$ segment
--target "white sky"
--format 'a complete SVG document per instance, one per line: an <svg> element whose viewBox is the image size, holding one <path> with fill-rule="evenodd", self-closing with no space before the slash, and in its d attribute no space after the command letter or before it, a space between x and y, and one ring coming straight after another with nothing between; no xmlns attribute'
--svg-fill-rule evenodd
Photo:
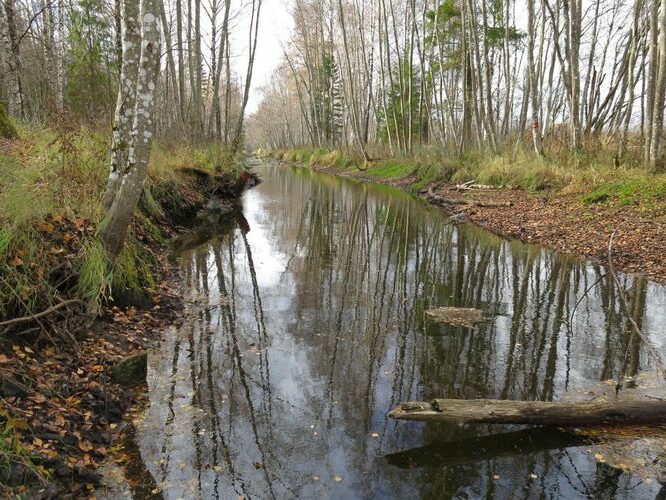
<svg viewBox="0 0 666 500"><path fill-rule="evenodd" d="M290 0L263 0L260 22L260 28L250 96L245 114L250 115L256 110L262 98L261 89L268 81L270 76L280 63L283 55L281 42L286 44L289 40L293 24L289 8ZM244 66L240 74L244 74Z"/></svg>

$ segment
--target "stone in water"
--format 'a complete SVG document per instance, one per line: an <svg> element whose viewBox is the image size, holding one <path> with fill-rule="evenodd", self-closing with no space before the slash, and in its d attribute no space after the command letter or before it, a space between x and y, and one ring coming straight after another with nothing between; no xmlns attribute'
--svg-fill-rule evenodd
<svg viewBox="0 0 666 500"><path fill-rule="evenodd" d="M477 323L484 321L483 313L480 309L468 308L446 307L441 307L428 310L425 313L428 317L435 321L455 326L465 326L469 327L473 326Z"/></svg>

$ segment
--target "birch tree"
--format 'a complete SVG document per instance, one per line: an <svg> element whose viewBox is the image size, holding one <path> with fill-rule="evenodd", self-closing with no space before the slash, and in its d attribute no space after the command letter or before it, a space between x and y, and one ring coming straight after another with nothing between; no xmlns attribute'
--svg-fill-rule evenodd
<svg viewBox="0 0 666 500"><path fill-rule="evenodd" d="M110 172L104 199L104 205L107 210L111 208L123 176L126 170L130 146L130 135L134 122L134 116L136 103L137 81L142 44L141 24L139 18L139 0L123 0L122 9L122 61L118 95L114 118L110 166Z"/></svg>
<svg viewBox="0 0 666 500"><path fill-rule="evenodd" d="M9 104L8 109L10 114L21 119L25 117L23 89L21 79L21 62L19 50L19 43L16 25L15 10L14 0L3 0L2 5L2 44L6 59L6 73L8 85L8 96Z"/></svg>
<svg viewBox="0 0 666 500"><path fill-rule="evenodd" d="M154 128L156 92L160 67L160 29L159 0L142 0L140 13L141 27L141 38L139 66L136 81L136 99L134 107L132 128L129 137L123 138L129 142L129 150L125 168L119 188L98 234L111 259L115 259L121 250L142 192L147 173ZM125 47L128 40L124 40Z"/></svg>

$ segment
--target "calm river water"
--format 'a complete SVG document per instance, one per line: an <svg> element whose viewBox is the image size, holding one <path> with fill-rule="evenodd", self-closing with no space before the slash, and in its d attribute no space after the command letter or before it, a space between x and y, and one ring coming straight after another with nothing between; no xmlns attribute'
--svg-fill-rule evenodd
<svg viewBox="0 0 666 500"><path fill-rule="evenodd" d="M293 168L265 164L255 168L265 182L244 195L242 211L216 226L205 226L190 236L179 257L188 294L182 325L169 331L149 363L150 406L135 438L145 465L167 498L555 498L656 498L663 486L596 461L585 442L558 431L506 426L454 426L392 421L384 415L400 401L445 398L559 399L565 391L583 388L618 375L624 364L629 375L650 369L648 354L629 335L614 292L600 267L534 247L503 240L477 228L451 224L441 212L397 190ZM630 288L632 314L662 353L665 347L666 289L642 279L623 278ZM423 313L435 305L481 308L490 319L475 329L434 324Z"/></svg>

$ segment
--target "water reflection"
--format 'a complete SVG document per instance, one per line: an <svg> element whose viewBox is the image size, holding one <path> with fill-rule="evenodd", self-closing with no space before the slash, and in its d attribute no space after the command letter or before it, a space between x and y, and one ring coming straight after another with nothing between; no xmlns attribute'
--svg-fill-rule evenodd
<svg viewBox="0 0 666 500"><path fill-rule="evenodd" d="M318 496L341 498L544 497L656 497L662 487L596 462L579 439L558 431L476 426L465 427L392 422L384 416L399 401L437 397L474 398L558 399L565 391L617 376L621 371L633 374L650 368L648 355L628 334L614 291L603 278L604 269L535 248L505 241L474 228L451 225L441 213L397 191L313 173L309 170L266 167L261 173L266 181L245 196L243 212L181 251L182 272L190 295L183 326L168 333L150 367L150 409L138 437L143 458L167 498L312 498ZM643 279L623 278L631 290L631 312L658 349L664 351L665 289ZM481 307L492 319L474 328L440 326L427 320L423 311L434 306Z"/></svg>

